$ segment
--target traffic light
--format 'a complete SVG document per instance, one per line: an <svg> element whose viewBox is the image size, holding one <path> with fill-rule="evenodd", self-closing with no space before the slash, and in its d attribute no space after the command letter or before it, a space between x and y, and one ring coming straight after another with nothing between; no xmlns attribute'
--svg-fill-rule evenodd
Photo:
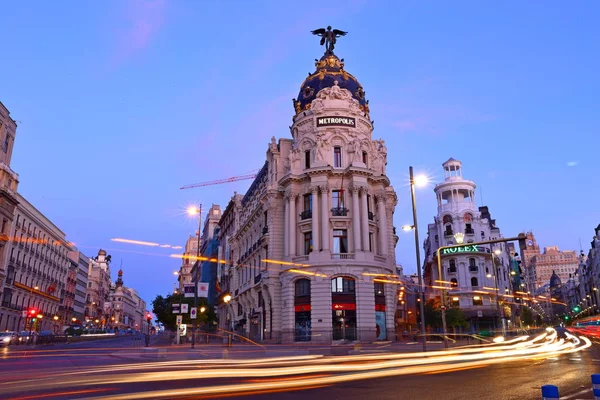
<svg viewBox="0 0 600 400"><path fill-rule="evenodd" d="M146 317L147 318L147 322L150 323L151 323L152 316L150 316L152 315L148 313Z"/></svg>
<svg viewBox="0 0 600 400"><path fill-rule="evenodd" d="M37 314L37 310L33 309L30 309L29 311L29 315L32 316L38 315Z"/></svg>
<svg viewBox="0 0 600 400"><path fill-rule="evenodd" d="M581 310L579 306L577 305L573 307L573 311L577 313L578 312Z"/></svg>
<svg viewBox="0 0 600 400"><path fill-rule="evenodd" d="M565 320L569 320L569 316L566 316L565 314L564 318Z"/></svg>

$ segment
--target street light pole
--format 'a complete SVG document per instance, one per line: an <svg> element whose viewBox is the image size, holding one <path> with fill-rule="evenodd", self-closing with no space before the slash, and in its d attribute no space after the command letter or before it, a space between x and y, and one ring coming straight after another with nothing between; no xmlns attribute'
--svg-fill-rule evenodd
<svg viewBox="0 0 600 400"><path fill-rule="evenodd" d="M421 325L423 352L426 352L426 340L427 342L425 327L424 300L425 302L424 293L423 278L422 278L418 231L416 203L415 186L413 171L413 167L409 165L409 170L411 194L413 218L413 225L415 241L416 262L417 266L420 305Z"/></svg>
<svg viewBox="0 0 600 400"><path fill-rule="evenodd" d="M200 256L200 246L201 228L201 224L202 204L199 204L198 210L198 233L197 242L196 263L194 284L194 306L197 310L198 304L198 270L200 266L199 258ZM192 337L191 348L194 349L195 347L195 342L197 323L197 319L198 315L196 312L196 318L193 322L192 329Z"/></svg>

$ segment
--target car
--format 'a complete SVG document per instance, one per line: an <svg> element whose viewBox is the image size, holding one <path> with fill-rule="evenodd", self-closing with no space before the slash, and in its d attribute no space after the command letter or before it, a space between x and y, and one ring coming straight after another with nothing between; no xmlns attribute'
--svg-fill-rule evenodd
<svg viewBox="0 0 600 400"><path fill-rule="evenodd" d="M16 344L18 336L16 332L12 331L8 331L4 332L0 332L0 347L5 346L13 345Z"/></svg>

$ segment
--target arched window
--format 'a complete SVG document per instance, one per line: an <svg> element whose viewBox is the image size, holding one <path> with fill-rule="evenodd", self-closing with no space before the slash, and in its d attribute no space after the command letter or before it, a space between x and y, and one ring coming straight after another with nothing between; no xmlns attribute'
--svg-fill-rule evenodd
<svg viewBox="0 0 600 400"><path fill-rule="evenodd" d="M454 287L458 287L458 283L456 278L452 278L451 281L451 286Z"/></svg>
<svg viewBox="0 0 600 400"><path fill-rule="evenodd" d="M446 224L451 224L453 220L451 216L449 215L444 215L443 218L443 223Z"/></svg>
<svg viewBox="0 0 600 400"><path fill-rule="evenodd" d="M310 280L308 279L300 279L295 282L295 296L297 297L306 296L310 296Z"/></svg>
<svg viewBox="0 0 600 400"><path fill-rule="evenodd" d="M331 280L332 293L355 293L355 280L350 277L336 277Z"/></svg>
<svg viewBox="0 0 600 400"><path fill-rule="evenodd" d="M479 285L478 286L478 281L477 277L472 277L471 280L471 286L474 287L478 287Z"/></svg>
<svg viewBox="0 0 600 400"><path fill-rule="evenodd" d="M472 272L478 272L478 266L477 266L475 258L469 258L469 271Z"/></svg>

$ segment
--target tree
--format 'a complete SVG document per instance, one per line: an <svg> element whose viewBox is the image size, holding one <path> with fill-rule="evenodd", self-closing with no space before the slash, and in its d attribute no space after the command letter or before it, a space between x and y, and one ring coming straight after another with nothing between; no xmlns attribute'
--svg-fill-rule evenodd
<svg viewBox="0 0 600 400"><path fill-rule="evenodd" d="M446 310L446 320L448 328L469 328L470 324L466 317L464 313L460 308L456 307L451 307Z"/></svg>
<svg viewBox="0 0 600 400"><path fill-rule="evenodd" d="M438 327L442 325L441 312L440 302L438 298L434 298L427 301L424 306L425 321L428 326L434 327Z"/></svg>
<svg viewBox="0 0 600 400"><path fill-rule="evenodd" d="M527 307L523 307L522 310L521 316L521 320L524 325L533 325L534 321L533 314L529 308Z"/></svg>

